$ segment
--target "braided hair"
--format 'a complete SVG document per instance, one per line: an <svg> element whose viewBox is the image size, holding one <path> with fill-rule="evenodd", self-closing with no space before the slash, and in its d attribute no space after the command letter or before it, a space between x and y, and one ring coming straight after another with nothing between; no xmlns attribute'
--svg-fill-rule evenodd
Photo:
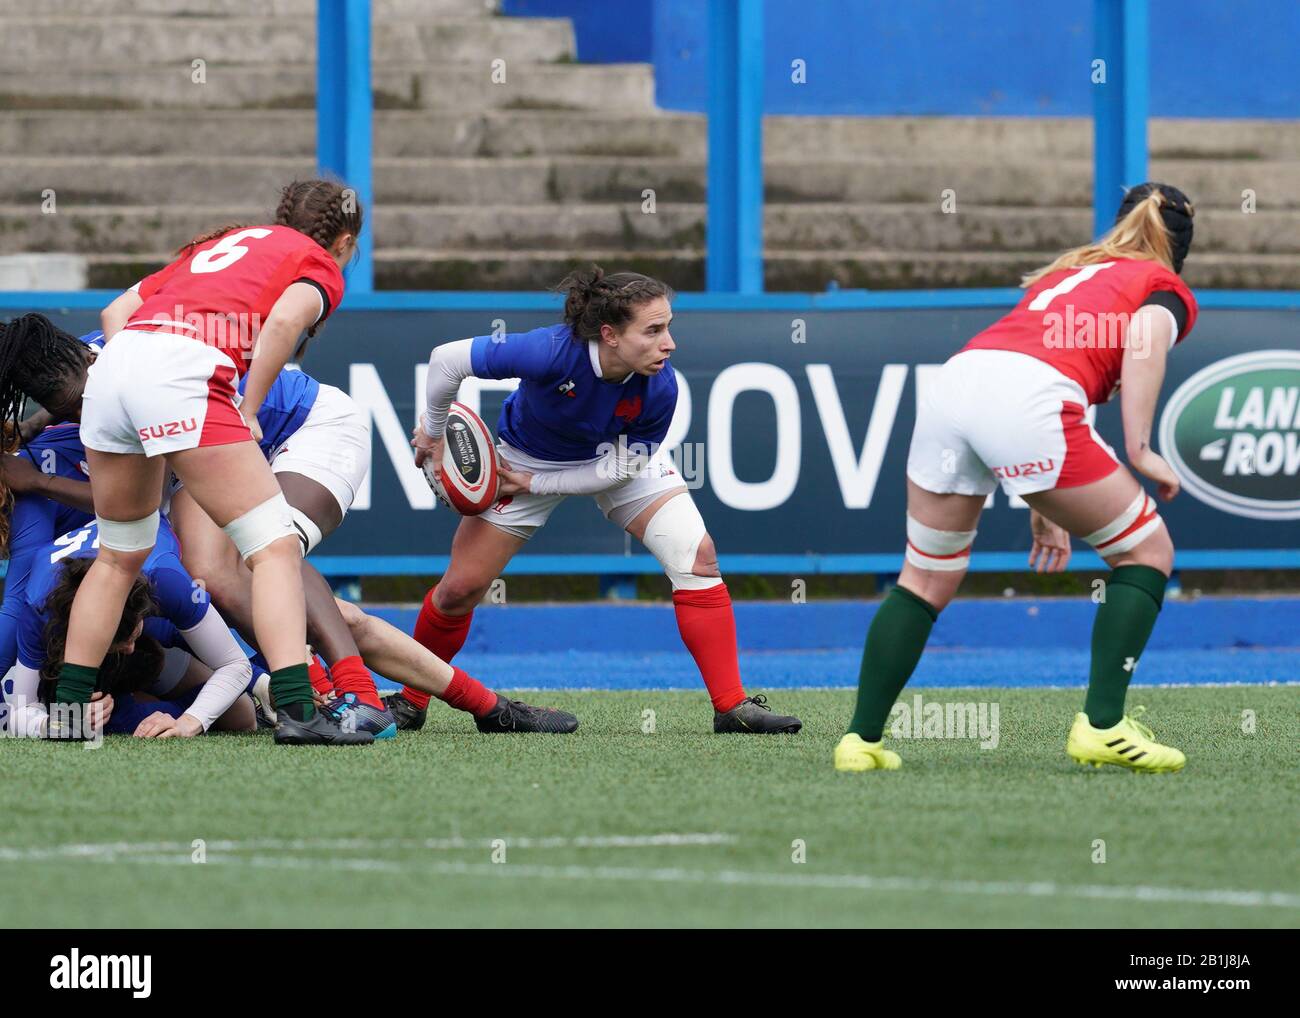
<svg viewBox="0 0 1300 1018"><path fill-rule="evenodd" d="M670 287L659 280L634 272L605 273L599 266L593 265L590 269L574 271L555 288L565 294L564 321L569 325L575 341L600 340L602 325L609 325L619 331L634 319L639 307L659 298L666 298L671 301L674 295Z"/></svg>
<svg viewBox="0 0 1300 1018"><path fill-rule="evenodd" d="M57 327L43 314L29 313L0 326L0 424L17 429L25 413L27 398L32 399L44 406L63 389L80 378L88 366L88 348L75 336Z"/></svg>
<svg viewBox="0 0 1300 1018"><path fill-rule="evenodd" d="M362 230L364 213L354 191L335 181L312 179L294 181L284 188L275 215L275 223L293 228L309 237L327 250L341 234L349 233L358 238Z"/></svg>

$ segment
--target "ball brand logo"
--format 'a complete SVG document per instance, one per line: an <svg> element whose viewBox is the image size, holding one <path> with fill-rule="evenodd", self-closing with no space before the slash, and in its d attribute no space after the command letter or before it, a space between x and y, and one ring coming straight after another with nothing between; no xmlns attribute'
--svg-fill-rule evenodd
<svg viewBox="0 0 1300 1018"><path fill-rule="evenodd" d="M482 466L477 457L474 443L466 426L462 421L454 420L449 422L447 432L452 456L461 475L468 483L473 484L478 480Z"/></svg>
<svg viewBox="0 0 1300 1018"><path fill-rule="evenodd" d="M1217 361L1191 376L1172 394L1161 416L1159 431L1160 451L1182 479L1184 487L1199 500L1225 512L1256 519L1277 520L1300 519L1300 350L1254 351Z"/></svg>
<svg viewBox="0 0 1300 1018"><path fill-rule="evenodd" d="M999 478L1005 478L1024 477L1049 474L1056 467L1054 459L1048 459L1011 466L997 466L992 468L992 472Z"/></svg>
<svg viewBox="0 0 1300 1018"><path fill-rule="evenodd" d="M147 441L152 438L158 438L191 432L197 429L196 418L192 417L188 419L174 421L138 429L140 438Z"/></svg>

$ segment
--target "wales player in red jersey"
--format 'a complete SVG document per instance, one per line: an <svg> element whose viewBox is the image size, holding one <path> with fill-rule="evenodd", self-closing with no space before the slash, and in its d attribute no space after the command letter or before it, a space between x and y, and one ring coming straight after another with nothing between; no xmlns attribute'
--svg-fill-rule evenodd
<svg viewBox="0 0 1300 1018"><path fill-rule="evenodd" d="M985 498L999 485L1029 502L1033 539L1029 563L1047 572L1064 570L1070 556L1070 534L1086 540L1111 568L1093 630L1090 678L1083 712L1077 714L1066 743L1068 755L1083 764L1112 764L1147 772L1178 771L1185 762L1181 751L1158 743L1149 728L1123 713L1127 687L1158 616L1173 560L1173 543L1151 497L1094 431L1086 411L1119 391L1128 463L1167 501L1179 492L1178 477L1151 445L1152 424L1169 352L1193 329L1197 303L1179 275L1191 243L1193 206L1177 188L1148 182L1127 192L1114 226L1097 242L1073 249L1025 279L1026 295L1012 312L978 335L942 367L920 396L908 464L907 549L903 571L872 621L863 655L856 712L834 755L842 772L899 768L901 757L881 744L886 717L919 661L934 622L961 586Z"/></svg>
<svg viewBox="0 0 1300 1018"><path fill-rule="evenodd" d="M272 690L278 706L277 743L370 743L370 734L347 730L315 711L305 658L305 618L300 546L289 507L259 446L257 415L264 397L306 330L311 335L344 297L343 265L353 256L363 214L353 193L334 181L295 181L283 192L276 223L222 229L185 246L176 260L117 298L101 315L107 343L88 373L80 429L92 476L100 549L75 598L55 696L60 703L89 703L127 595L156 538L165 466L172 469L201 508L228 534L251 569L254 625L258 642L270 666ZM247 373L243 403L236 402L236 383Z"/></svg>

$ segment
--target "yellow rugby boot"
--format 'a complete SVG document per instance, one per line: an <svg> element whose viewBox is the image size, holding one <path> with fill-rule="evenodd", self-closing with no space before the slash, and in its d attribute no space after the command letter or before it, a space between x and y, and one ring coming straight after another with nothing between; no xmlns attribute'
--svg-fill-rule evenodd
<svg viewBox="0 0 1300 1018"><path fill-rule="evenodd" d="M848 772L859 772L871 770L896 770L901 768L901 757L896 753L883 747L882 742L868 743L855 733L848 733L842 737L834 752L834 762L836 770Z"/></svg>
<svg viewBox="0 0 1300 1018"><path fill-rule="evenodd" d="M1185 763L1185 755L1177 749L1158 743L1150 728L1135 719L1145 713L1145 707L1136 707L1132 715L1126 715L1113 727L1102 730L1093 727L1084 713L1077 714L1067 740L1067 752L1077 763L1099 767L1109 764L1125 767L1138 772L1154 773L1175 772L1181 770Z"/></svg>

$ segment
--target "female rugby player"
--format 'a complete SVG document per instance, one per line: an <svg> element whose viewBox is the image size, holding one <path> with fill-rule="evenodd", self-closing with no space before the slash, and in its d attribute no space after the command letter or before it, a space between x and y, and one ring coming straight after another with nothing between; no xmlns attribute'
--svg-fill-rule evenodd
<svg viewBox="0 0 1300 1018"><path fill-rule="evenodd" d="M504 464L498 502L481 516L463 518L455 534L448 571L424 599L414 638L447 662L464 645L475 606L507 564L568 495L593 495L605 516L642 542L662 565L670 581L679 630L702 675L714 706L714 732L793 733L802 727L798 718L773 715L764 697L747 697L740 680L734 616L728 591L719 572L714 544L692 499L666 454L658 452L676 408L677 383L668 357L676 347L669 332L671 290L660 281L632 272L605 274L599 269L572 274L560 287L567 291L563 324L500 337L483 336L438 346L431 356L427 387L428 405L412 436L418 466L431 456L440 462L447 412L464 378L522 378L519 388L505 400L498 426L499 451ZM422 725L427 698L408 687L389 701L404 728Z"/></svg>
<svg viewBox="0 0 1300 1018"><path fill-rule="evenodd" d="M253 572L254 625L259 645L271 667L272 688L279 707L275 739L282 743L358 744L372 741L370 734L347 730L315 711L303 650L306 642L300 547L286 500L257 445L257 414L271 385L306 329L313 333L343 298L342 268L354 251L363 216L354 196L337 183L315 180L291 183L284 191L274 224L224 229L189 243L175 261L113 301L100 320L109 341L89 372L80 431L92 476L101 549L73 604L65 658L55 691L58 702L87 702L118 622L124 600L156 537L165 464L171 467L195 501L228 534ZM243 404L235 405L235 382L249 374Z"/></svg>
<svg viewBox="0 0 1300 1018"><path fill-rule="evenodd" d="M1029 562L1041 571L1061 571L1069 561L1071 533L1090 544L1112 569L1094 622L1090 678L1083 712L1077 714L1067 740L1067 754L1082 764L1111 764L1146 772L1178 771L1185 762L1181 751L1158 743L1150 729L1123 712L1127 687L1158 616L1173 559L1173 544L1152 500L1085 418L1088 407L1105 401L1119 388L1128 463L1168 501L1179 492L1178 477L1151 445L1152 423L1170 349L1191 331L1197 316L1196 300L1179 276L1193 236L1193 205L1177 188L1148 182L1128 191L1113 227L1099 241L1067 251L1049 265L1025 277L1026 294L1016 309L977 336L943 366L921 396L908 462L907 548L904 569L871 623L862 660L856 712L833 757L838 771L897 770L901 758L881 744L886 718L918 662L934 623L963 581L984 500L997 484L1028 501L1033 539ZM1102 334L1115 323L1119 334Z"/></svg>
<svg viewBox="0 0 1300 1018"><path fill-rule="evenodd" d="M7 673L16 658L17 618L24 600L27 578L36 555L59 535L79 528L95 518L84 453L76 423L58 423L52 413L42 410L21 422L16 430L8 420L5 429L23 444L15 455L0 455L0 548L7 550L9 562L0 614L0 677ZM0 327L0 376L13 376L24 393L43 405L60 407L74 422L80 419L80 400L86 369L102 346L103 334L98 331L79 338L85 349L79 357L74 347L66 348L73 356L65 361L58 356L63 347L53 323L40 314L28 314ZM9 442L4 452L14 451Z"/></svg>
<svg viewBox="0 0 1300 1018"><path fill-rule="evenodd" d="M108 652L115 658L107 673L131 672L118 659L135 654L138 642L146 638L161 647L182 649L186 655L175 655L184 663L191 654L212 672L183 711L170 712L160 709L140 713L134 734L165 737L201 735L232 708L250 684L253 673L249 661L203 590L183 568L175 535L163 518L154 545L128 591L122 613L115 624ZM31 570L18 623L18 662L6 684L10 731L19 736L47 737L52 720L38 696L40 679L54 679L60 672L75 597L84 583L101 538L96 522L59 537L38 555ZM131 686L114 685L106 673L106 691L130 705ZM153 687L157 693L168 693L182 675L145 674L152 683L163 678L166 688ZM112 732L112 715L117 712L110 699L104 720Z"/></svg>

